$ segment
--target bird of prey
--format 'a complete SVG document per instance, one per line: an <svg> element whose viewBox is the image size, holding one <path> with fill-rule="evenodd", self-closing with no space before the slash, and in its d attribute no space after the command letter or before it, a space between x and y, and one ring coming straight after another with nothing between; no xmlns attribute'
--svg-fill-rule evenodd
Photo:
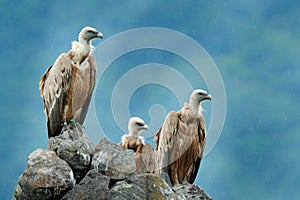
<svg viewBox="0 0 300 200"><path fill-rule="evenodd" d="M71 50L66 53L60 54L52 66L50 66L41 78L39 84L40 93L43 99L44 109L46 116L48 132L48 138L53 137L60 134L63 126L72 122L77 122L82 125L86 116L94 87L96 79L96 60L92 54L93 46L91 45L91 41L96 38L103 38L103 35L94 28L90 27L84 27L80 32L78 38L79 41L73 41Z"/></svg>
<svg viewBox="0 0 300 200"><path fill-rule="evenodd" d="M154 173L155 167L155 153L153 147L149 144L145 144L144 139L145 138L139 135L142 130L148 130L148 127L143 120L137 117L132 117L129 121L128 126L129 134L124 134L121 139L121 141L119 145L127 149L131 149L136 153L135 156L136 169L138 173Z"/></svg>
<svg viewBox="0 0 300 200"><path fill-rule="evenodd" d="M139 135L142 130L148 130L148 127L143 120L137 117L131 117L128 123L128 129L129 133L127 134L125 134L121 137L121 141L119 145L127 149L131 149L135 151L133 152L139 152L145 143L144 141L144 137L143 137Z"/></svg>
<svg viewBox="0 0 300 200"><path fill-rule="evenodd" d="M207 92L201 89L195 89L190 96L190 102L185 104L178 112L173 111L169 112L161 128L155 136L157 156L156 159L156 166L157 168L156 173L160 174L164 173L168 174L173 185L185 183L193 183L196 177L203 154L206 142L206 133L205 120L201 112L202 110L201 103L205 100L210 100L213 98Z"/></svg>

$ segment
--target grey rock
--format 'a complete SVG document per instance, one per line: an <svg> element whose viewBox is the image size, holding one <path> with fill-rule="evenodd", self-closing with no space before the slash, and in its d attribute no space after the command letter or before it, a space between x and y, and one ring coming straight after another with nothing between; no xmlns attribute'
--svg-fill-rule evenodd
<svg viewBox="0 0 300 200"><path fill-rule="evenodd" d="M135 163L135 154L132 150L128 150L110 142L105 138L100 141L96 147L96 152L92 158L93 162L90 170L79 183L75 185L75 179L71 168L66 161L62 160L54 151L39 149L30 154L28 163L24 172L19 178L13 199L19 200L36 199L40 200L47 199L62 199L66 200L81 199L86 200L115 199L122 200L128 199L132 200L151 199L164 199L168 200L185 199L196 199L209 200L211 199L199 186L190 184L183 184L172 187L168 174L157 175L149 173L137 173Z"/></svg>
<svg viewBox="0 0 300 200"><path fill-rule="evenodd" d="M110 195L111 198L116 199L124 200L129 199L135 200L144 199L148 199L146 198L147 194L146 191L143 190L136 185L127 183L126 181L120 181L122 182L118 182L112 189L112 191Z"/></svg>
<svg viewBox="0 0 300 200"><path fill-rule="evenodd" d="M173 190L178 200L179 199L192 199L207 200L211 200L212 198L207 195L198 185L188 184L189 183L185 184L175 185L173 188Z"/></svg>
<svg viewBox="0 0 300 200"><path fill-rule="evenodd" d="M90 168L91 160L92 156L94 152L94 146L92 142L79 123L74 124L73 122L68 125L64 126L61 134L55 137L51 137L48 142L48 149L56 152L58 156L64 160L69 164L73 171L75 177L78 183L82 179Z"/></svg>
<svg viewBox="0 0 300 200"><path fill-rule="evenodd" d="M158 175L164 180L165 180L168 185L172 187L173 185L171 182L170 178L168 174L164 172L163 172L160 174Z"/></svg>
<svg viewBox="0 0 300 200"><path fill-rule="evenodd" d="M171 188L165 181L158 176L157 176L153 174L148 174L142 173L144 174L136 174L122 181L116 183L111 189L111 196L109 196L113 199L138 199L136 200L145 199L155 199L159 200L172 199L176 199L176 197Z"/></svg>
<svg viewBox="0 0 300 200"><path fill-rule="evenodd" d="M109 141L105 138L103 138L96 146L95 153L92 160L92 168L96 169L96 171L112 178L117 179L122 179L126 178L130 176L136 172L135 158L135 154L133 150L131 150L125 149Z"/></svg>
<svg viewBox="0 0 300 200"><path fill-rule="evenodd" d="M29 155L28 162L23 174L19 177L19 181L14 194L14 199L30 199L34 200L53 199L58 199L68 191L74 187L75 181L72 170L66 162L57 156L55 152L47 150L41 149L37 149Z"/></svg>
<svg viewBox="0 0 300 200"><path fill-rule="evenodd" d="M84 200L93 199L91 200L109 199L110 194L109 189L110 178L102 174L95 171L96 170L92 170L81 180L82 181L78 184L63 197L62 200L77 199Z"/></svg>

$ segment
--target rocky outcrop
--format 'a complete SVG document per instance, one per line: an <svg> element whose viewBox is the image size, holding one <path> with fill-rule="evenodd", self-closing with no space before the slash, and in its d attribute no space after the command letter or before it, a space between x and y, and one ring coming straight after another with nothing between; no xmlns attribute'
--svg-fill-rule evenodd
<svg viewBox="0 0 300 200"><path fill-rule="evenodd" d="M104 138L94 147L87 135L79 124L70 124L64 128L62 134L50 139L48 144L49 150L38 149L30 154L27 165L23 173L19 178L19 181L14 194L14 199L36 199L40 200L47 199L89 199L93 200L102 199L192 199L211 199L199 186L189 184L176 186L172 187L167 174L163 174L159 176L149 173L138 173L136 165L143 166L142 170L150 171L154 168L148 169L144 155L138 155L140 160L136 161L137 155L131 150L125 149L111 142ZM77 174L77 179L73 178L75 173ZM150 145L149 151L151 151Z"/></svg>

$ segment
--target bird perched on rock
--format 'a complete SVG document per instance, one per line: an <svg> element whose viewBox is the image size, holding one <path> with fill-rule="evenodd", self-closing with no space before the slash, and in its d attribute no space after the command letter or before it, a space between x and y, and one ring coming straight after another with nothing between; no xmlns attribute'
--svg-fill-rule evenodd
<svg viewBox="0 0 300 200"><path fill-rule="evenodd" d="M144 137L140 136L140 132L143 130L148 130L148 127L143 120L137 117L131 117L128 123L128 129L129 133L128 134L124 134L121 138L121 143L120 141L119 145L127 149L131 149L135 151L135 152L139 152L145 143L143 142L145 141Z"/></svg>
<svg viewBox="0 0 300 200"><path fill-rule="evenodd" d="M173 111L169 112L162 126L156 135L155 134L157 155L156 160L157 174L167 173L169 176L173 185L187 182L192 184L196 177L203 154L206 142L206 133L205 120L201 112L202 110L201 103L205 100L210 100L213 98L207 92L201 89L195 89L190 96L190 102L185 104L182 109L177 112Z"/></svg>
<svg viewBox="0 0 300 200"><path fill-rule="evenodd" d="M53 137L60 134L64 124L68 124L75 121L82 125L86 116L94 87L96 79L96 61L94 57L91 53L93 48L91 44L91 41L96 38L103 38L103 35L94 28L90 27L84 27L80 32L78 38L79 41L73 41L71 50L66 53L62 53L56 60L53 65L49 67L45 73L41 78L39 83L40 93L43 99L44 107L44 111L46 115L48 132L48 138Z"/></svg>
<svg viewBox="0 0 300 200"><path fill-rule="evenodd" d="M153 147L149 144L145 144L145 138L139 135L142 130L148 130L148 127L143 120L137 117L133 117L128 121L128 126L129 134L124 134L121 139L121 141L119 145L127 149L132 149L136 153L135 155L136 169L138 173L154 173L155 167L155 153Z"/></svg>

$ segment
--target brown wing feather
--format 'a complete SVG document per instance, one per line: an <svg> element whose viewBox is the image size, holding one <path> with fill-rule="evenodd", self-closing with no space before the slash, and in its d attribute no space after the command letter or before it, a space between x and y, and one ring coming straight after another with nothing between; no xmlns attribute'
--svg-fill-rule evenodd
<svg viewBox="0 0 300 200"><path fill-rule="evenodd" d="M67 93L69 89L71 73L72 73L71 60L68 54L62 53L57 59L53 65L49 68L47 70L40 80L39 84L40 86L40 93L43 99L44 105L44 109L46 116L47 120L48 136L49 138L60 134L63 122L62 115L64 110L63 106Z"/></svg>
<svg viewBox="0 0 300 200"><path fill-rule="evenodd" d="M92 96L96 81L96 71L97 67L95 57L92 55L90 55L89 58L89 69L90 67L89 75L90 77L88 83L88 93L86 98L82 106L82 108L80 116L78 120L79 123L82 124L83 124L84 121L87 113L88 111L89 106Z"/></svg>
<svg viewBox="0 0 300 200"><path fill-rule="evenodd" d="M170 175L170 169L171 171L170 165L174 156L176 157L176 155L171 155L175 153L173 152L172 151L172 147L173 139L176 135L178 130L178 115L175 111L171 111L167 116L161 129L160 130L156 135L157 140L158 140L156 148L157 150L157 162L156 160L157 166L157 172L158 174L165 173L169 174L169 175L172 180L172 175Z"/></svg>
<svg viewBox="0 0 300 200"><path fill-rule="evenodd" d="M192 184L195 180L199 169L205 148L206 140L206 129L205 120L203 116L201 114L197 120L198 127L197 132L198 133L195 140L195 144L192 146L194 147L193 152L193 158L194 162L193 163L188 170L186 176L188 182Z"/></svg>
<svg viewBox="0 0 300 200"><path fill-rule="evenodd" d="M161 130L162 129L161 127L154 137L154 141L156 142L156 146L155 150L157 151L158 149L160 136Z"/></svg>
<svg viewBox="0 0 300 200"><path fill-rule="evenodd" d="M194 127L193 136L193 141L191 141L191 145L187 152L185 157L187 158L186 162L187 164L185 174L186 181L192 184L195 180L199 169L203 154L206 141L205 128L205 121L202 115L200 115L197 119L195 123L196 126Z"/></svg>
<svg viewBox="0 0 300 200"><path fill-rule="evenodd" d="M140 173L154 173L155 165L155 154L154 150L150 144L146 144L141 147L140 151L137 151L135 156L136 168L137 172Z"/></svg>

